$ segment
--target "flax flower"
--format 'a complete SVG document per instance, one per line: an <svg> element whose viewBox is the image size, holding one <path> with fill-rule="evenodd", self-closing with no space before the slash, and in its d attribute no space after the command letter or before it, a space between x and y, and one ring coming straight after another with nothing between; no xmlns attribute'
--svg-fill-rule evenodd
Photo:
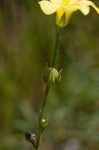
<svg viewBox="0 0 99 150"><path fill-rule="evenodd" d="M39 2L41 9L42 10L44 14L49 15L50 15L56 12L57 16L57 20L56 22L59 26L63 26L68 24L69 20L70 17L72 13L78 10L80 10L83 15L88 15L90 11L90 6L94 8L98 14L99 12L99 8L97 8L95 4L92 1L88 0L48 0L50 1L46 0L43 0Z"/></svg>

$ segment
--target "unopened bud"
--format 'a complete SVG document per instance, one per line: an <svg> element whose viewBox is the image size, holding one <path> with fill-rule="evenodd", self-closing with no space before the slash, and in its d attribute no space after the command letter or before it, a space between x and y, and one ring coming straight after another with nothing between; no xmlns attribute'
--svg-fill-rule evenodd
<svg viewBox="0 0 99 150"><path fill-rule="evenodd" d="M58 72L55 68L49 68L50 70L49 76L49 80L51 83L55 83L55 82L60 80L61 78L61 71Z"/></svg>
<svg viewBox="0 0 99 150"><path fill-rule="evenodd" d="M44 128L45 130L48 125L48 119L43 118L40 123L41 125L42 130L43 132Z"/></svg>
<svg viewBox="0 0 99 150"><path fill-rule="evenodd" d="M53 84L57 81L60 81L61 77L61 74L62 70L61 70L58 72L56 68L48 67L48 65L45 69L43 76L44 81L47 82L51 82L49 83Z"/></svg>

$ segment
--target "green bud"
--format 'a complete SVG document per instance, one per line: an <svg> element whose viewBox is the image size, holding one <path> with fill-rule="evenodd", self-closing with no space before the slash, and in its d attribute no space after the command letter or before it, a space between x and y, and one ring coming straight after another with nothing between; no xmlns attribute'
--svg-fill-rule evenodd
<svg viewBox="0 0 99 150"><path fill-rule="evenodd" d="M49 83L50 81L53 85L56 81L60 81L61 77L61 72L62 70L59 71L59 72L54 68L49 68L50 71L49 76Z"/></svg>
<svg viewBox="0 0 99 150"><path fill-rule="evenodd" d="M45 69L43 76L44 81L47 82L51 82L49 83L53 84L57 81L60 81L61 79L61 74L62 70L59 71L59 72L55 69L57 68L48 67L48 65Z"/></svg>
<svg viewBox="0 0 99 150"><path fill-rule="evenodd" d="M40 123L41 125L41 129L42 131L45 130L48 125L48 119L43 118Z"/></svg>
<svg viewBox="0 0 99 150"><path fill-rule="evenodd" d="M50 70L49 77L49 81L52 83L56 83L54 82L58 79L59 75L58 71L54 68L49 68Z"/></svg>

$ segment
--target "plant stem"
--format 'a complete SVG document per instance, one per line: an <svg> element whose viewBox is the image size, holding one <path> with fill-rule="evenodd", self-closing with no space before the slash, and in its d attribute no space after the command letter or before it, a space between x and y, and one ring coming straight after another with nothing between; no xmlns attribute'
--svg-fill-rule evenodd
<svg viewBox="0 0 99 150"><path fill-rule="evenodd" d="M41 126L41 122L43 118L44 110L46 105L47 99L50 89L51 86L49 81L46 85L44 96L43 101L40 112L39 119L38 135L37 140L37 146L36 150L38 150L40 144L40 140L42 135ZM50 68L51 67L55 67L56 62L57 54L59 47L60 32L60 31L59 27L56 27L56 33L55 46L54 45L52 60Z"/></svg>
<svg viewBox="0 0 99 150"><path fill-rule="evenodd" d="M59 48L59 46L60 42L59 44L60 36L60 28L58 27L56 27L56 37L55 46L53 52L53 56L52 60L51 67L54 67L56 62L57 52Z"/></svg>

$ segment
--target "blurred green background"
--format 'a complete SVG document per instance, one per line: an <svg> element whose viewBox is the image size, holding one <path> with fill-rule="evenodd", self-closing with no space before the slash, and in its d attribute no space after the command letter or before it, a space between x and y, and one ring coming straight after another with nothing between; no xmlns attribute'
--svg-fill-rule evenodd
<svg viewBox="0 0 99 150"><path fill-rule="evenodd" d="M42 73L47 63L49 64L51 58L52 50L55 38L55 15L46 16L42 13L36 0L2 0L0 3L0 150L32 150L32 145L25 140L24 131L37 132L37 120L41 104L44 91L44 84L42 80ZM92 8L91 12L88 16L84 16L79 12L74 13L71 18L70 23L62 32L61 37L61 44L59 54L57 60L57 66L59 69L63 68L62 82L56 84L56 86L52 87L49 95L45 116L48 116L49 120L49 125L44 134L40 149L45 150L99 150L99 16ZM99 1L97 0L96 3L99 7Z"/></svg>

